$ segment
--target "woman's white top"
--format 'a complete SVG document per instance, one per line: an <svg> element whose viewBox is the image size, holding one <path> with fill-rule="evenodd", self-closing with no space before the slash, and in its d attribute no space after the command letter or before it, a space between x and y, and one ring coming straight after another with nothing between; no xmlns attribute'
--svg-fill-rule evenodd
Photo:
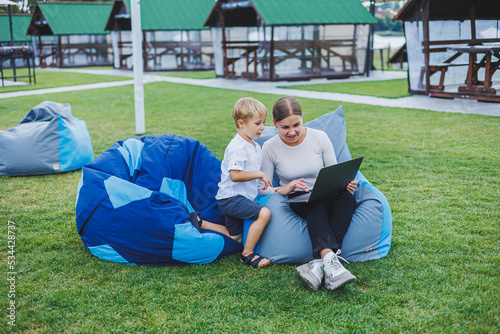
<svg viewBox="0 0 500 334"><path fill-rule="evenodd" d="M284 186L294 180L303 178L309 190L313 187L319 172L321 168L332 165L337 163L333 146L328 136L323 131L309 128L307 128L307 132L303 141L298 145L294 146L290 146L284 143L280 138L278 134L264 143L262 150L262 164L261 169L271 181L272 181L275 170L280 179L280 186ZM277 187L264 190L259 189L260 195L267 195L276 191Z"/></svg>
<svg viewBox="0 0 500 334"><path fill-rule="evenodd" d="M221 176L221 180L218 185L219 189L216 198L216 200L233 197L239 195L243 196L251 200L254 200L258 193L258 183L259 179L256 179L244 182L234 182L231 180L229 172L232 170L249 171L249 172L260 171L261 163L261 156L262 152L260 146L252 140L253 144L245 140L237 133L226 148L221 166L222 175Z"/></svg>

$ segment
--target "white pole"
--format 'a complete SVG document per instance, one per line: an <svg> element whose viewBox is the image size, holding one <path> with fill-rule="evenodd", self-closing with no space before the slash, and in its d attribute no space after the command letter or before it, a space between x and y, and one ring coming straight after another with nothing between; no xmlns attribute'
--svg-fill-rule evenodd
<svg viewBox="0 0 500 334"><path fill-rule="evenodd" d="M139 135L145 133L144 97L143 80L143 68L142 45L141 13L140 8L140 0L130 0L131 8L131 19L132 37L133 59L134 87L136 133Z"/></svg>
<svg viewBox="0 0 500 334"><path fill-rule="evenodd" d="M118 47L119 37L119 32L114 30L113 29L110 33L113 53L113 65L115 69L120 69L120 58L119 53L120 51Z"/></svg>

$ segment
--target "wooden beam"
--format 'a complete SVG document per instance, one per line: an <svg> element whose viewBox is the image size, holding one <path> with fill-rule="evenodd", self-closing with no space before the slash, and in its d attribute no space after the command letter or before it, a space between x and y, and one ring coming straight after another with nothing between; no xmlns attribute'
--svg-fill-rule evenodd
<svg viewBox="0 0 500 334"><path fill-rule="evenodd" d="M500 42L500 38L489 38L487 39L478 39L472 40L474 39L450 40L429 41L428 46L438 45L461 44L471 44L475 42L482 44L485 43L496 43Z"/></svg>
<svg viewBox="0 0 500 334"><path fill-rule="evenodd" d="M476 40L476 27L475 10L475 6L472 4L469 11L470 15L471 34L471 38L474 42L474 44L477 43Z"/></svg>
<svg viewBox="0 0 500 334"><path fill-rule="evenodd" d="M59 34L58 39L58 46L59 56L58 54L59 62L59 67L63 67L64 66L63 59L63 51L61 37Z"/></svg>
<svg viewBox="0 0 500 334"><path fill-rule="evenodd" d="M346 56L342 55L328 47L329 46L322 44L324 43L318 42L317 45L319 47L326 50L327 51L335 55L335 56L339 57L345 61L352 63L352 59L350 59Z"/></svg>
<svg viewBox="0 0 500 334"><path fill-rule="evenodd" d="M426 95L429 95L430 78L429 57L428 47L429 45L429 19L430 11L429 6L430 8L429 1L431 0L425 0L424 8L423 13L423 22L424 52L425 76L426 88L425 86Z"/></svg>
<svg viewBox="0 0 500 334"><path fill-rule="evenodd" d="M144 31L142 31L143 38L142 39L142 45L143 63L143 67L145 71L148 70L149 70L148 65L148 56L147 39L146 32Z"/></svg>
<svg viewBox="0 0 500 334"><path fill-rule="evenodd" d="M224 72L224 76L227 76L229 71L228 72L228 68L227 51L225 27L225 11L221 9L222 13L221 18L222 38L223 58Z"/></svg>
<svg viewBox="0 0 500 334"><path fill-rule="evenodd" d="M271 35L270 54L270 81L274 81L275 71L275 67L274 50L275 46L274 35L274 26L271 26Z"/></svg>

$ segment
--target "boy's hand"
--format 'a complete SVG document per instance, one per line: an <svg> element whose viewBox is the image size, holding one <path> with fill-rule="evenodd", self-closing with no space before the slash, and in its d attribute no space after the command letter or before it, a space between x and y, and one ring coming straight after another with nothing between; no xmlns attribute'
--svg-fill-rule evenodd
<svg viewBox="0 0 500 334"><path fill-rule="evenodd" d="M273 186L271 182L267 176L262 172L261 173L260 179L263 183L264 181L264 186L260 189L265 190L269 187L271 187Z"/></svg>

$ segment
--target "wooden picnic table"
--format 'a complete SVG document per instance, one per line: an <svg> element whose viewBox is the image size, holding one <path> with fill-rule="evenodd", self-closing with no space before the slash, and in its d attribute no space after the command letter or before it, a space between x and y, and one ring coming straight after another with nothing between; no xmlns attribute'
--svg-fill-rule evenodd
<svg viewBox="0 0 500 334"><path fill-rule="evenodd" d="M458 90L460 92L478 95L483 94L496 94L496 90L492 86L492 77L495 72L500 66L500 45L467 45L469 46L451 47L447 49L462 54L467 53L469 57L467 77L465 81L465 85L459 86ZM484 81L480 81L478 77L478 72L481 68L485 68L485 76ZM493 56L497 58L496 62L491 60Z"/></svg>

